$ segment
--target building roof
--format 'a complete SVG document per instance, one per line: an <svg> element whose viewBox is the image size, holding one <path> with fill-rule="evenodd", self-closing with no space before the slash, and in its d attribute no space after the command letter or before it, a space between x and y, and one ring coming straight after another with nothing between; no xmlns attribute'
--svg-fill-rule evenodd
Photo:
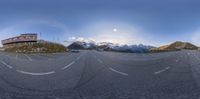
<svg viewBox="0 0 200 99"><path fill-rule="evenodd" d="M3 45L13 43L25 42L29 42L30 40L30 42L37 41L37 33L24 33L26 34L22 34L19 36L14 37L3 40L2 39L2 43Z"/></svg>

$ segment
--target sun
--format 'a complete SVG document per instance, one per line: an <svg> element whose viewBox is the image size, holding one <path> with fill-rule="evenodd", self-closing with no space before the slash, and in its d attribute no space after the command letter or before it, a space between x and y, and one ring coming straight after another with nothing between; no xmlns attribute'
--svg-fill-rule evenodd
<svg viewBox="0 0 200 99"><path fill-rule="evenodd" d="M113 28L113 32L117 32L117 28Z"/></svg>

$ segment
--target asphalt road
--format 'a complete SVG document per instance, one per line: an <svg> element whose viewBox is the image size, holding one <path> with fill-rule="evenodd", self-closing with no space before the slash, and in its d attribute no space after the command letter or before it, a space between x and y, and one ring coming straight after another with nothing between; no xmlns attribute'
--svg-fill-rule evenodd
<svg viewBox="0 0 200 99"><path fill-rule="evenodd" d="M159 53L136 54L132 53L103 52L102 52L92 51L82 51L79 53L67 53L45 54L21 54L0 52L0 99L200 99L200 52L196 51L183 51Z"/></svg>

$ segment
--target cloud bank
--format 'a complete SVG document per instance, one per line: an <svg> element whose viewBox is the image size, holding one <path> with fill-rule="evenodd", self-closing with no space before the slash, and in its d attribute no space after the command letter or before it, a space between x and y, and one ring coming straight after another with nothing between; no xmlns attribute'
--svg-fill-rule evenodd
<svg viewBox="0 0 200 99"><path fill-rule="evenodd" d="M73 34L65 40L65 44L67 45L72 42L75 41L87 41L104 42L108 42L122 44L129 44L127 45L134 44L144 44L148 45L148 44L152 45L156 43L154 41L153 43L152 37L140 29L128 24L129 23L117 22L97 22L89 24L78 31L76 31L77 33L73 35Z"/></svg>
<svg viewBox="0 0 200 99"><path fill-rule="evenodd" d="M193 33L192 34L191 40L192 42L193 43L199 46L200 46L200 30L198 30Z"/></svg>

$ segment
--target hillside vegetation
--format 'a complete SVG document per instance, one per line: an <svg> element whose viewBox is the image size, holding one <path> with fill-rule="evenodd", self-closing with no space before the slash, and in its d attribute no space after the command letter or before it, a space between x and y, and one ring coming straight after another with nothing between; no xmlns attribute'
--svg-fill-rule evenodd
<svg viewBox="0 0 200 99"><path fill-rule="evenodd" d="M177 41L168 45L161 46L157 48L153 48L149 50L152 52L158 52L171 51L175 51L184 49L193 50L197 50L198 48L198 47L190 43L186 42Z"/></svg>
<svg viewBox="0 0 200 99"><path fill-rule="evenodd" d="M10 48L5 49L5 51L10 52L26 53L55 53L62 52L66 52L67 50L64 45L53 43L36 43L34 44L28 44L20 46L18 46Z"/></svg>

